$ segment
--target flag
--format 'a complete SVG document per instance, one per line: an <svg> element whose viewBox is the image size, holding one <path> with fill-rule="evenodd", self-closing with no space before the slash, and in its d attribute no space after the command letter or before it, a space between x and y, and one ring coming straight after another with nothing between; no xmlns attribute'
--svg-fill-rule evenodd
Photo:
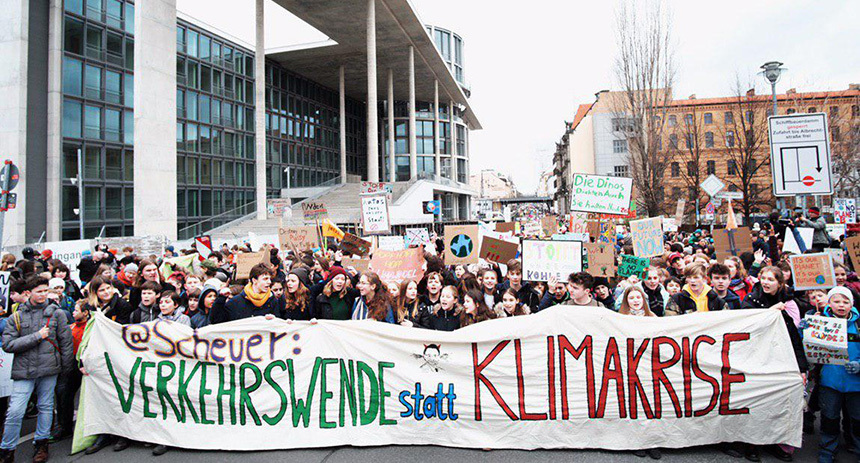
<svg viewBox="0 0 860 463"><path fill-rule="evenodd" d="M345 233L338 227L332 222L328 219L323 219L322 224L322 231L323 237L332 237L338 240L342 240Z"/></svg>
<svg viewBox="0 0 860 463"><path fill-rule="evenodd" d="M728 200L728 211L726 225L726 230L733 230L738 228L734 211L733 212L732 204L731 200Z"/></svg>
<svg viewBox="0 0 860 463"><path fill-rule="evenodd" d="M433 201L425 201L422 203L423 207L423 213L428 214L441 215L441 205L439 200L435 200Z"/></svg>

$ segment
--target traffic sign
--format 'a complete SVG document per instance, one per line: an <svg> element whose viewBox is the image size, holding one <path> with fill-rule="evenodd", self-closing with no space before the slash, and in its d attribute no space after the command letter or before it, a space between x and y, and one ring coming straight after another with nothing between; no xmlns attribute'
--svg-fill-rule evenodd
<svg viewBox="0 0 860 463"><path fill-rule="evenodd" d="M0 171L0 188L6 191L11 191L16 187L19 181L20 173L18 167L7 160L5 164Z"/></svg>
<svg viewBox="0 0 860 463"><path fill-rule="evenodd" d="M725 183L717 177L712 174L699 185L709 196L713 197L719 192L725 188Z"/></svg>
<svg viewBox="0 0 860 463"><path fill-rule="evenodd" d="M705 214L708 215L714 215L715 213L715 205L712 203L714 202L710 202L706 205L705 210Z"/></svg>
<svg viewBox="0 0 860 463"><path fill-rule="evenodd" d="M833 193L830 148L827 119L824 113L769 116L769 136L771 152L771 166L774 195L780 197L802 195L829 195Z"/></svg>
<svg viewBox="0 0 860 463"><path fill-rule="evenodd" d="M741 192L722 191L714 196L719 199L724 199L739 200L743 199L743 193Z"/></svg>

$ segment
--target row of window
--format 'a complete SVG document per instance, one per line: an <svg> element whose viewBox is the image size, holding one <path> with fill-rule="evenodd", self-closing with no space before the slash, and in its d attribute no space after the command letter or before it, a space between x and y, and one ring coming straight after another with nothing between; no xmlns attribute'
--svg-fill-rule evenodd
<svg viewBox="0 0 860 463"><path fill-rule="evenodd" d="M126 110L122 111L117 109L91 104L84 104L76 100L65 98L63 104L63 111L62 132L64 137L78 139L82 138L127 144L130 145L134 143L134 132L133 127L134 123L132 111Z"/></svg>
<svg viewBox="0 0 860 463"><path fill-rule="evenodd" d="M242 51L237 47L226 42L220 41L209 35L185 25L178 25L176 30L177 48L177 53L184 55L188 58L194 58L195 60L188 59L189 64L197 59L202 62L211 63L211 65L219 67L253 79L255 70L253 54L248 51Z"/></svg>
<svg viewBox="0 0 860 463"><path fill-rule="evenodd" d="M134 34L135 25L134 18L134 4L125 2L121 0L64 0L64 8L66 12L75 14L90 21L95 21L100 22L109 27L123 30L129 34Z"/></svg>
<svg viewBox="0 0 860 463"><path fill-rule="evenodd" d="M85 64L81 60L66 56L63 60L62 74L63 78L63 94L75 96L90 100L96 100L132 108L134 99L134 79L132 74L106 68L90 63Z"/></svg>
<svg viewBox="0 0 860 463"><path fill-rule="evenodd" d="M841 114L840 106L829 106L829 114L831 119L837 119ZM725 111L723 115L724 124L734 124L734 112L730 111ZM702 115L702 122L707 125L713 124L713 113L707 112ZM743 113L747 123L753 123L755 118L755 111L748 110ZM852 118L860 116L860 105L852 105L850 110ZM684 123L687 125L692 125L695 117L694 114L688 113L684 115ZM676 115L669 115L667 121L670 127L677 126L678 121ZM808 113L814 113L818 112L819 108L813 106L806 109ZM797 109L793 108L786 109L786 114L793 114L797 113ZM766 116L772 115L772 107L766 107ZM620 130L620 126L616 126L616 119L613 119L613 130Z"/></svg>
<svg viewBox="0 0 860 463"><path fill-rule="evenodd" d="M738 168L736 160L729 159L727 162L727 175L738 175ZM716 160L706 160L706 175L716 174ZM681 171L679 162L672 162L670 165L670 175L673 177L679 177ZM697 169L696 163L692 161L688 161L686 164L687 176L695 176Z"/></svg>
<svg viewBox="0 0 860 463"><path fill-rule="evenodd" d="M134 69L134 42L132 37L120 31L113 31L105 28L105 26L87 21L83 21L67 16L64 22L64 52L129 70Z"/></svg>
<svg viewBox="0 0 860 463"><path fill-rule="evenodd" d="M255 163L249 162L218 160L204 157L193 156L182 153L177 156L177 182L181 185L215 185L226 188L233 187L253 187L255 183Z"/></svg>

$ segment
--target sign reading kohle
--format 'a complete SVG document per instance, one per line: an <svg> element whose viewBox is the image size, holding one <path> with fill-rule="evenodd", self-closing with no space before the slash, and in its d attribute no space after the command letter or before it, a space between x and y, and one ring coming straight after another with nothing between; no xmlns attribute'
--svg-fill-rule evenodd
<svg viewBox="0 0 860 463"><path fill-rule="evenodd" d="M632 194L632 178L591 175L575 173L573 177L571 200L571 211L577 211L603 213L611 215L627 215L630 209L630 202Z"/></svg>
<svg viewBox="0 0 860 463"><path fill-rule="evenodd" d="M771 152L771 165L774 195L779 197L801 195L829 195L833 193L830 150L827 119L824 113L769 116L769 136Z"/></svg>

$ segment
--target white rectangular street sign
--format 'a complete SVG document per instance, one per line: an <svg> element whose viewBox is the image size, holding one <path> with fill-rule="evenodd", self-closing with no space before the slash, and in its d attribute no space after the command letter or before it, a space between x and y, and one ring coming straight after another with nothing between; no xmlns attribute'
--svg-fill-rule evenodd
<svg viewBox="0 0 860 463"><path fill-rule="evenodd" d="M771 152L771 165L774 195L782 197L800 195L829 195L833 193L830 148L827 118L825 113L811 113L769 117L769 136Z"/></svg>
<svg viewBox="0 0 860 463"><path fill-rule="evenodd" d="M710 196L713 197L719 192L723 190L726 186L724 182L714 175L712 174L704 180L700 185L703 190Z"/></svg>
<svg viewBox="0 0 860 463"><path fill-rule="evenodd" d="M743 199L743 192L722 191L716 194L714 198L723 199L739 200Z"/></svg>

